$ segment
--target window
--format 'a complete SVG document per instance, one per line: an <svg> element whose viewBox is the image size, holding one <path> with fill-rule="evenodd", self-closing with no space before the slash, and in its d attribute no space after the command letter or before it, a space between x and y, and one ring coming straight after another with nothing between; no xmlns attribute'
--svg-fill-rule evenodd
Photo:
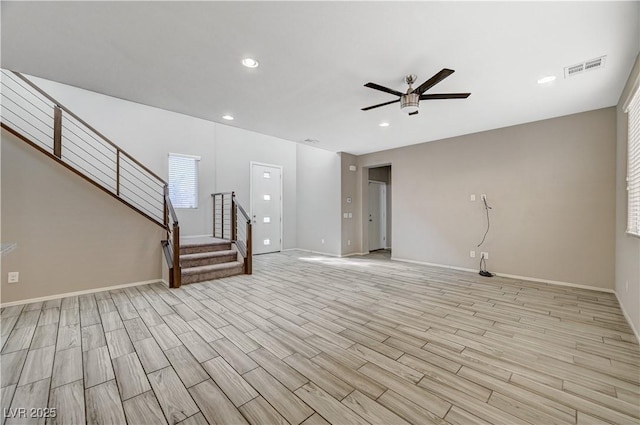
<svg viewBox="0 0 640 425"><path fill-rule="evenodd" d="M628 203L628 219L627 232L640 237L640 90L637 90L632 96L626 111L628 114L628 156L627 179Z"/></svg>
<svg viewBox="0 0 640 425"><path fill-rule="evenodd" d="M174 208L198 208L198 162L201 157L169 153L169 171L168 175L169 195Z"/></svg>

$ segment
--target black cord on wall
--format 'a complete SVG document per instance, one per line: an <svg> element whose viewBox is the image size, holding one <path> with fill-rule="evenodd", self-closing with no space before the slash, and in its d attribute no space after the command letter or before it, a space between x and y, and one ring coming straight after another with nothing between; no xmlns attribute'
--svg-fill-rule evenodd
<svg viewBox="0 0 640 425"><path fill-rule="evenodd" d="M493 208L489 206L485 197L482 198L484 204L487 220L487 227L481 242L476 247L480 247L485 241L487 235L490 229L490 219L489 210ZM486 277L492 277L495 275L487 270L486 260L483 253L480 260L479 271L479 275Z"/></svg>
<svg viewBox="0 0 640 425"><path fill-rule="evenodd" d="M487 202L486 197L483 197L484 206L486 211L487 223L487 228L485 232L481 242L476 246L479 247L483 244L488 233L490 228L490 221L489 210L493 208L489 206L488 206Z"/></svg>

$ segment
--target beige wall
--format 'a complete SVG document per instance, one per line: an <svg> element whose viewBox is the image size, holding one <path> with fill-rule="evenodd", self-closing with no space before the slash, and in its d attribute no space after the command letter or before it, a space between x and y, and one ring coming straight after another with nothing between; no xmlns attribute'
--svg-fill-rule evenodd
<svg viewBox="0 0 640 425"><path fill-rule="evenodd" d="M640 56L638 56L621 97L617 109L617 154L616 197L616 256L615 279L615 290L622 305L634 326L637 335L640 331L640 239L626 234L627 216L627 197L626 184L627 162L627 115L623 109L623 105L629 96L634 85L640 77Z"/></svg>
<svg viewBox="0 0 640 425"><path fill-rule="evenodd" d="M340 194L341 162L339 154L303 145L298 143L296 152L297 226L297 247L306 250L333 255L341 255L341 211Z"/></svg>
<svg viewBox="0 0 640 425"><path fill-rule="evenodd" d="M479 257L470 259L469 250L489 252L488 270L500 273L613 289L614 281L616 111L613 107L563 117L365 155L358 157L359 173L368 166L391 164L393 179L392 203L393 213L393 257L477 270ZM477 248L486 227L485 213L480 200L480 194L487 194L491 209L491 229L482 249ZM470 194L476 194L478 201L470 202ZM360 192L364 211L364 185ZM361 239L366 240L364 230Z"/></svg>
<svg viewBox="0 0 640 425"><path fill-rule="evenodd" d="M2 258L1 303L20 300L161 278L162 272L160 240L164 238L162 229L10 134L2 130L1 147L2 243L17 243L17 248ZM11 271L19 271L20 283L7 284L7 274Z"/></svg>

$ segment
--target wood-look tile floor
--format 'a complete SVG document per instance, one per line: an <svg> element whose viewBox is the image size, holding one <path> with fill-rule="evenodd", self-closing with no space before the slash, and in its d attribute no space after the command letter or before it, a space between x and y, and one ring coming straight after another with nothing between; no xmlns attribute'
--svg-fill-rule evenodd
<svg viewBox="0 0 640 425"><path fill-rule="evenodd" d="M360 258L336 259L296 251L255 257L255 274L184 286L176 291L154 284L2 309L1 395L3 411L2 424L34 423L47 424L327 424L638 424L640 420L640 351L613 294L513 280L390 261L382 253ZM47 413L46 408L56 408L56 418L15 418L19 408L26 408L26 415Z"/></svg>

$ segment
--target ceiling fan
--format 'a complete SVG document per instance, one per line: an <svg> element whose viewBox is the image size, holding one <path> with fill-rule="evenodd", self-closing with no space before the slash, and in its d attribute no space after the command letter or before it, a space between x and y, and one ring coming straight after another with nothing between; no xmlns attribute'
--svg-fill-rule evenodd
<svg viewBox="0 0 640 425"><path fill-rule="evenodd" d="M412 88L412 84L416 81L417 76L413 74L405 76L405 81L409 86L406 93L404 93L370 82L364 85L366 87L392 94L400 97L395 100L363 108L362 111L365 111L394 103L401 102L401 110L409 115L414 115L418 114L419 104L419 100L448 99L463 99L468 97L471 93L454 93L432 94L423 94L429 89L443 80L456 71L444 68L415 89Z"/></svg>

